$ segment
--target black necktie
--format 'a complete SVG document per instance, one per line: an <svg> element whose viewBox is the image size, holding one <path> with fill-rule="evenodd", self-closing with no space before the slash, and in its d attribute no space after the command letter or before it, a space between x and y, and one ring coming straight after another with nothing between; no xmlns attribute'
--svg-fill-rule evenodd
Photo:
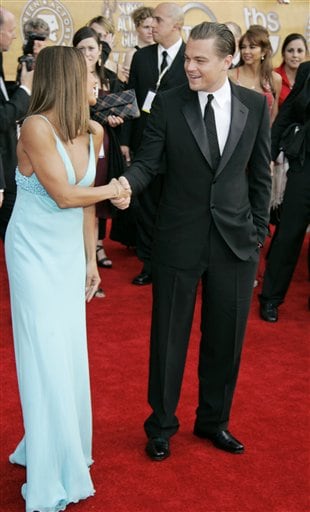
<svg viewBox="0 0 310 512"><path fill-rule="evenodd" d="M162 73L164 69L168 66L167 57L168 54L166 50L165 49L162 53L162 60L160 69L160 73Z"/></svg>
<svg viewBox="0 0 310 512"><path fill-rule="evenodd" d="M212 105L212 101L214 98L213 94L208 94L208 101L205 108L204 115L204 119L210 150L213 170L217 168L220 158L220 153L217 135L215 120L214 111Z"/></svg>

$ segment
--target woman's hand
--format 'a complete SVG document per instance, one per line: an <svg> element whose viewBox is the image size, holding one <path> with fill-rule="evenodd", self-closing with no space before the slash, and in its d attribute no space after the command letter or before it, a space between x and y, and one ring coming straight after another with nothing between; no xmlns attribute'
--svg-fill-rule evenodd
<svg viewBox="0 0 310 512"><path fill-rule="evenodd" d="M110 127L114 128L124 123L124 119L119 116L111 115L109 115L107 119L108 123Z"/></svg>
<svg viewBox="0 0 310 512"><path fill-rule="evenodd" d="M86 302L90 302L98 288L101 281L98 270L96 262L89 262L87 263L86 272L86 281L85 296Z"/></svg>
<svg viewBox="0 0 310 512"><path fill-rule="evenodd" d="M128 181L124 176L120 176L119 180L114 180L117 182L117 186L121 187L121 190L117 197L113 199L111 199L111 203L119 209L123 210L129 207L131 200L132 191L130 185ZM111 182L113 181L112 179Z"/></svg>

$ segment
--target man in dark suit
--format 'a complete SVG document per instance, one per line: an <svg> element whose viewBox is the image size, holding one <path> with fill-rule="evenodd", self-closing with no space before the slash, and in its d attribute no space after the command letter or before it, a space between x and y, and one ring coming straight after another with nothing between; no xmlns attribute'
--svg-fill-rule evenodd
<svg viewBox="0 0 310 512"><path fill-rule="evenodd" d="M299 67L296 76L294 87L282 106L272 126L272 158L275 162L282 146L289 162L286 187L282 205L280 220L273 237L268 253L263 283L262 292L259 297L260 303L260 314L262 319L269 322L278 322L278 308L284 301L301 251L308 226L310 222L310 62L303 62ZM287 141L283 141L283 134L291 126L290 135ZM308 268L310 272L310 251L308 257ZM297 125L299 130L295 132Z"/></svg>
<svg viewBox="0 0 310 512"><path fill-rule="evenodd" d="M268 108L264 96L229 82L227 75L235 48L234 36L224 24L204 22L192 29L185 51L185 69L189 83L156 96L141 147L132 165L119 181L135 194L144 188L158 171L159 163L165 151L167 161L152 248L153 303L151 337L149 387L149 403L154 411L145 422L145 430L149 439L145 450L151 459L160 461L170 455L169 438L179 429L179 422L175 414L179 398L198 285L200 279L202 284L201 337L199 357L199 398L194 434L211 441L217 448L234 453L242 453L245 447L229 433L228 424L252 294L259 253L268 230L271 179L270 174L270 137ZM129 202L125 198L113 202L120 208L125 208Z"/></svg>
<svg viewBox="0 0 310 512"><path fill-rule="evenodd" d="M16 37L16 23L14 15L10 12L3 8L0 8L0 117L1 121L0 126L0 159L2 162L2 175L0 175L0 194L3 195L3 201L0 210L0 237L4 239L7 225L9 221L14 204L16 195L15 170L17 162L16 155L17 133L17 121L21 119L26 113L29 105L32 82L33 71L27 71L25 64L23 64L21 75L21 86L14 84L10 87L5 83L2 62L2 52L8 51L12 42Z"/></svg>
<svg viewBox="0 0 310 512"><path fill-rule="evenodd" d="M134 54L131 66L128 87L135 89L138 103L141 113L141 117L124 125L122 137L122 150L127 162L130 163L130 152L135 155L140 145L149 114L148 100L154 91L162 91L170 89L187 82L184 70L184 55L185 45L180 36L184 21L183 10L175 3L162 3L155 8L153 22L153 37L156 44L142 48ZM151 283L151 250L155 220L157 212L162 180L160 174L156 179L139 197L136 219L136 249L139 259L143 261L143 268L139 275L133 279L133 284L142 285ZM162 174L165 164L163 158L160 164Z"/></svg>

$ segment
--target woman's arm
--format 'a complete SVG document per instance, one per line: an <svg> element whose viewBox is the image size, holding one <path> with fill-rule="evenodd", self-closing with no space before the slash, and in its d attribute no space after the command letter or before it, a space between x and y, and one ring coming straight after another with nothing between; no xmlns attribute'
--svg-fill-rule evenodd
<svg viewBox="0 0 310 512"><path fill-rule="evenodd" d="M282 78L278 73L274 72L272 72L274 87L275 93L275 97L273 105L270 114L271 124L271 126L274 121L278 113L279 107L279 99L281 91L282 83Z"/></svg>
<svg viewBox="0 0 310 512"><path fill-rule="evenodd" d="M29 175L34 172L41 183L48 193L60 208L82 207L89 206L97 202L119 196L121 189L116 180L112 180L108 185L97 187L83 187L69 184L67 178L65 167L62 159L56 147L56 141L51 129L47 122L40 118L35 116L27 119L22 128L20 139L18 145L18 153L19 169L22 174L24 166L28 168L25 174ZM98 154L103 135L103 131L99 124L95 122L96 128L94 139L95 153Z"/></svg>
<svg viewBox="0 0 310 512"><path fill-rule="evenodd" d="M128 81L129 77L130 68L132 60L134 53L138 50L135 48L130 48L125 55L124 61L123 64L123 71L126 78L126 81Z"/></svg>
<svg viewBox="0 0 310 512"><path fill-rule="evenodd" d="M96 246L95 213L95 206L84 207L84 221L83 225L84 243L86 258L86 284L85 293L86 301L89 302L92 298L97 290L100 283L100 278L97 266L96 259Z"/></svg>

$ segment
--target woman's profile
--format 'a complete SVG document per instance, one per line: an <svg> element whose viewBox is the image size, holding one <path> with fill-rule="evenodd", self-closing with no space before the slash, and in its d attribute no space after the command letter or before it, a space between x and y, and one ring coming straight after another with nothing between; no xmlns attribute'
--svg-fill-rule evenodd
<svg viewBox="0 0 310 512"><path fill-rule="evenodd" d="M37 58L29 114L23 124L17 150L18 166L16 172L17 198L7 232L5 248L10 287L16 365L25 434L10 458L11 462L25 466L27 475L22 491L27 511L52 512L64 510L68 504L92 496L94 490L89 470L92 460L92 422L85 317L85 302L92 298L100 282L96 261L96 241L94 236L95 202L118 196L121 188L116 181L101 187L93 187L98 153L102 140L102 127L89 119L89 103L95 102L93 76L88 74L84 57L77 49L66 47L49 47L42 50Z"/></svg>

